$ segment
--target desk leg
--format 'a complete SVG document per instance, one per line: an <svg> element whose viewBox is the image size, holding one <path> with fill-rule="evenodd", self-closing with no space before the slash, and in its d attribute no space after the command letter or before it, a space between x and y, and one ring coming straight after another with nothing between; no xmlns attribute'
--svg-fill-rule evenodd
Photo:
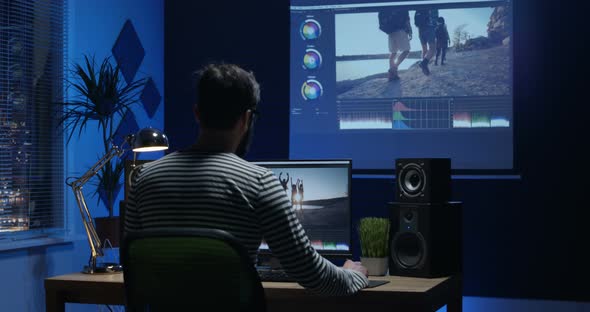
<svg viewBox="0 0 590 312"><path fill-rule="evenodd" d="M65 312L65 304L64 297L60 295L57 291L53 291L49 290L51 291L46 291L46 312Z"/></svg>
<svg viewBox="0 0 590 312"><path fill-rule="evenodd" d="M451 288L453 289L451 296L451 297L447 305L447 312L462 312L462 299L463 301L462 292L462 285L463 287L462 280L462 276L458 276L456 277L455 278L455 286Z"/></svg>

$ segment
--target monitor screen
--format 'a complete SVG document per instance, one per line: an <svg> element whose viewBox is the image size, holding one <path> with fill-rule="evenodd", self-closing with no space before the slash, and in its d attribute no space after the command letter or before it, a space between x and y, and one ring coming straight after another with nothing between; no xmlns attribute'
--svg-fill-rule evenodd
<svg viewBox="0 0 590 312"><path fill-rule="evenodd" d="M383 1L375 0L291 0L290 57L290 129L289 158L294 159L351 158L354 162L354 169L393 169L396 158L451 158L454 170L513 170L513 150L512 13L510 1L470 0ZM425 70L422 65L425 56L430 59Z"/></svg>
<svg viewBox="0 0 590 312"><path fill-rule="evenodd" d="M286 193L290 199L294 210L311 243L315 250L324 255L351 255L351 172L352 164L351 160L291 160L287 161L275 161L253 162L257 165L268 168L278 177ZM262 253L269 252L269 246L263 241L260 247Z"/></svg>

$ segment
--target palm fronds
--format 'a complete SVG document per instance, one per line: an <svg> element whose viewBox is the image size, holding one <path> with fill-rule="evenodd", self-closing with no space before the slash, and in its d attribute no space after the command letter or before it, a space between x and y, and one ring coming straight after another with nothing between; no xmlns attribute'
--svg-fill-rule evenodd
<svg viewBox="0 0 590 312"><path fill-rule="evenodd" d="M70 72L70 77L66 81L68 87L74 94L70 96L69 100L58 104L63 106L63 114L60 118L60 125L68 134L66 143L69 143L75 133L80 137L91 121L97 122L98 129L102 134L104 150L105 155L110 149L115 132L118 127L114 122L122 122L126 113L131 110L131 106L139 102L139 95L143 89L146 79L139 79L128 84L123 81L119 65L113 66L108 56L98 66L93 56L84 55L84 61L80 63L74 63ZM113 165L110 161L103 167L97 175L98 180L94 194L100 198L100 193L104 193L106 198L105 204L109 212L109 216L112 216L116 190L120 187L119 181L124 169L124 163L120 160Z"/></svg>
<svg viewBox="0 0 590 312"><path fill-rule="evenodd" d="M101 193L103 191L106 197L106 202L105 204L111 213L115 203L115 190L120 187L121 183L119 182L124 170L124 162L121 160L117 160L114 165L112 164L114 161L107 162L103 168L99 171L97 175L98 181L96 184L96 188L94 192L94 196L96 196L99 203Z"/></svg>
<svg viewBox="0 0 590 312"><path fill-rule="evenodd" d="M76 94L68 101L61 103L64 107L64 112L59 123L64 125L64 130L69 133L67 143L69 143L74 133L81 135L91 120L98 121L100 131L108 135L103 138L107 144L112 138L113 123L115 118L122 118L130 106L138 102L138 97L145 83L145 79L136 80L127 85L121 78L120 67L111 65L110 57L105 58L98 69L94 57L84 56L84 64L74 64L70 72L72 78L67 80L68 87L73 88Z"/></svg>

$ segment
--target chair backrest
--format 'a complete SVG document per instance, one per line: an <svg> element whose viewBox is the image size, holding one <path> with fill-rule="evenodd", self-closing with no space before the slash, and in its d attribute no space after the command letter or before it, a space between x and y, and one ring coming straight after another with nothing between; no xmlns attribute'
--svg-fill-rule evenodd
<svg viewBox="0 0 590 312"><path fill-rule="evenodd" d="M130 233L124 238L121 253L123 269L127 311L197 311L211 306L220 311L266 311L266 303L263 289L258 275L245 249L234 236L224 231L212 229L173 229L175 230L143 231L139 233Z"/></svg>

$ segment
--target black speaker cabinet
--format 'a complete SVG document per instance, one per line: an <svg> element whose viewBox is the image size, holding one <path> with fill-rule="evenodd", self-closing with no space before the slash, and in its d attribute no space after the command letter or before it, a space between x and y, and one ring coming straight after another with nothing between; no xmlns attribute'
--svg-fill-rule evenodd
<svg viewBox="0 0 590 312"><path fill-rule="evenodd" d="M398 202L419 203L437 203L449 202L451 195L451 162L449 158L429 158L413 159L405 158L396 160L396 174L397 178L396 185L396 199Z"/></svg>
<svg viewBox="0 0 590 312"><path fill-rule="evenodd" d="M389 203L391 218L391 224L389 258L389 275L420 277L437 277L451 275L462 271L462 202L454 202L427 204L419 203L396 203Z"/></svg>

